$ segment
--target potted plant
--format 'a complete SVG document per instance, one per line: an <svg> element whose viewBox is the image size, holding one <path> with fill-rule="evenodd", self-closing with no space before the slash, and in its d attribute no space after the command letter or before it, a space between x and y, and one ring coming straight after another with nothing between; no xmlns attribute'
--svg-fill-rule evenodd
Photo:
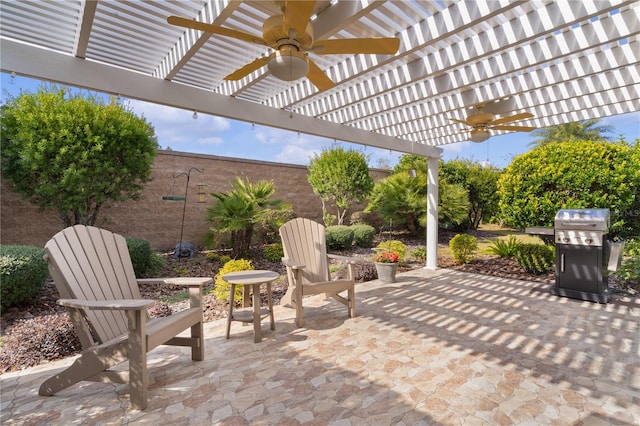
<svg viewBox="0 0 640 426"><path fill-rule="evenodd" d="M398 253L391 251L387 251L379 254L374 258L374 262L379 279L384 282L392 283L396 281L396 275L398 266L399 258Z"/></svg>

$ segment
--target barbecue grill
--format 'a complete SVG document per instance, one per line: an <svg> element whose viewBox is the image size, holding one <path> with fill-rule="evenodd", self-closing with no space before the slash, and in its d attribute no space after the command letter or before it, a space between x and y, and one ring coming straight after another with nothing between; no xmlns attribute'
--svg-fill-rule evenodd
<svg viewBox="0 0 640 426"><path fill-rule="evenodd" d="M608 209L562 209L556 214L554 222L554 238L556 250L556 257L555 284L550 290L552 294L607 304L609 295L608 282L608 271L609 255L611 251L611 242L607 239L610 217Z"/></svg>

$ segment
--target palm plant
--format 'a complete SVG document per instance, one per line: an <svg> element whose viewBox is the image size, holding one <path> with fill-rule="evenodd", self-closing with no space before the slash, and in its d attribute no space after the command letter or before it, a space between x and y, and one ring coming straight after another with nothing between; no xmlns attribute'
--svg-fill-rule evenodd
<svg viewBox="0 0 640 426"><path fill-rule="evenodd" d="M262 180L254 184L248 180L244 181L237 177L231 191L210 194L216 199L214 204L208 211L208 220L213 223L212 231L222 233L230 233L231 237L232 255L236 258L248 255L255 225L267 211L284 207L281 199L271 199L275 192L275 187L273 181Z"/></svg>
<svg viewBox="0 0 640 426"><path fill-rule="evenodd" d="M569 123L565 123L535 130L531 133L536 139L529 144L532 146L543 146L551 143L564 142L569 142L581 140L602 141L610 140L603 135L612 131L612 126L596 126L601 121L598 119L593 119Z"/></svg>

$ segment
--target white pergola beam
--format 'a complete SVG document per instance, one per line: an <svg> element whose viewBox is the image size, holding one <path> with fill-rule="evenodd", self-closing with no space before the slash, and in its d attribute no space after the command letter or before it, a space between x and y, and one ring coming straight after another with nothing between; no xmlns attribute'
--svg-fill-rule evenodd
<svg viewBox="0 0 640 426"><path fill-rule="evenodd" d="M430 157L439 157L443 149L399 139L315 118L292 113L179 84L85 60L52 52L7 40L2 40L0 63L3 71L59 83L117 95L122 94L130 98L183 109L196 111L213 115L337 140Z"/></svg>

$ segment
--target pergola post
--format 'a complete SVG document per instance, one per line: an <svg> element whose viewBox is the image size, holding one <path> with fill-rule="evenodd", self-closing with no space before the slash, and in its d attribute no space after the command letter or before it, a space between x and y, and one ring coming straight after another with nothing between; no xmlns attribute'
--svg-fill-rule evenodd
<svg viewBox="0 0 640 426"><path fill-rule="evenodd" d="M438 157L433 157L428 157L427 184L427 211L426 234L426 264L425 269L437 269L437 255L438 233Z"/></svg>

